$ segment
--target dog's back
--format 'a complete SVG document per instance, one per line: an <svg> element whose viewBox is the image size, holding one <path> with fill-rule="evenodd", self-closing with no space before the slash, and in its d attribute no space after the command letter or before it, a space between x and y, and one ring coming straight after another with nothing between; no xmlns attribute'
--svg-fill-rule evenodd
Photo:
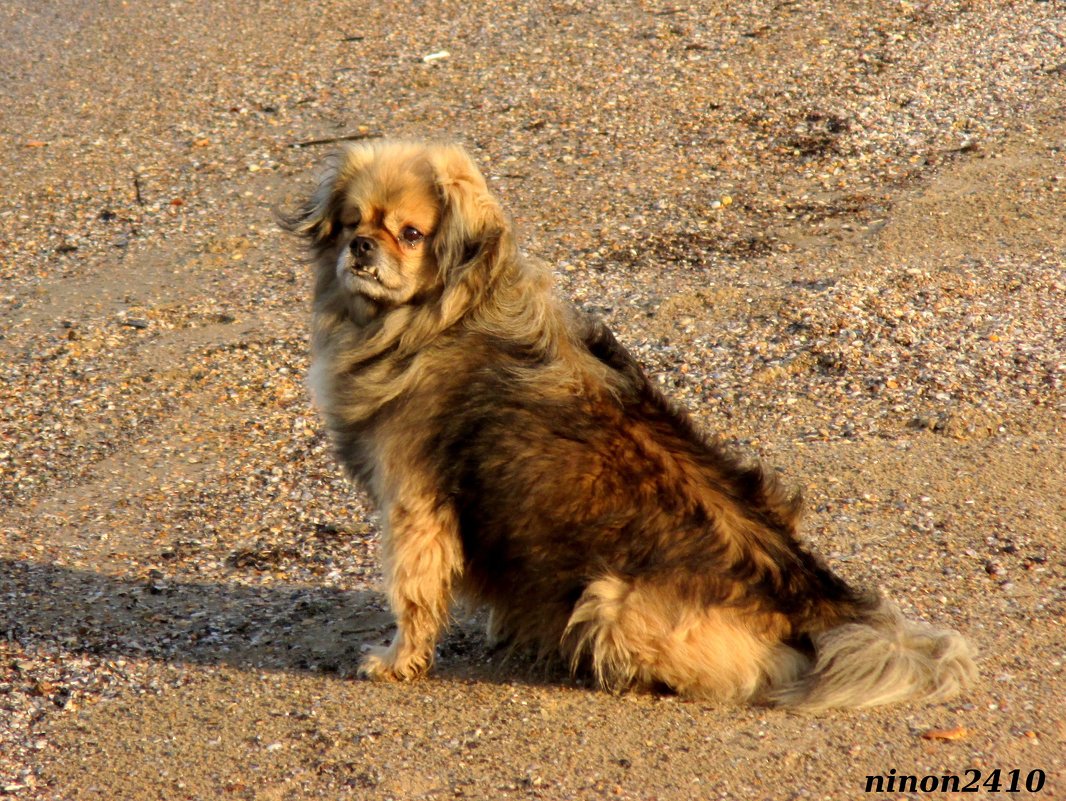
<svg viewBox="0 0 1066 801"><path fill-rule="evenodd" d="M562 651L575 667L588 666L605 686L666 685L678 691L721 699L759 699L807 707L870 705L912 696L938 697L955 688L974 670L961 638L904 621L875 596L855 591L800 545L795 531L801 505L757 465L742 463L702 436L684 414L663 397L602 323L574 318L571 344L560 348L555 359L526 362L508 345L481 341L482 364L453 385L451 400L438 420L435 457L458 511L468 591L492 605L494 636Z"/></svg>

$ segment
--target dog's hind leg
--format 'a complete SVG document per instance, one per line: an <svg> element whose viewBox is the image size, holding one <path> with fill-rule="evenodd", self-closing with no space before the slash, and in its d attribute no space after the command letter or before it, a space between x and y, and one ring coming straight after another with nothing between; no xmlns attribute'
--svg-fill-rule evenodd
<svg viewBox="0 0 1066 801"><path fill-rule="evenodd" d="M612 576L605 576L589 584L573 610L562 645L574 668L588 665L601 685L610 688L666 686L680 694L722 701L756 700L767 685L792 680L808 665L805 657L779 642L784 619L772 614L747 614L728 607L709 607L688 602L669 588L637 584Z"/></svg>
<svg viewBox="0 0 1066 801"><path fill-rule="evenodd" d="M409 680L422 674L432 665L435 645L439 635L447 622L454 583L462 571L462 556L457 524L452 510L427 497L408 504L394 503L389 512L384 534L385 566L389 601L396 618L397 632L388 648L374 648L362 661L359 672L365 678L389 680Z"/></svg>

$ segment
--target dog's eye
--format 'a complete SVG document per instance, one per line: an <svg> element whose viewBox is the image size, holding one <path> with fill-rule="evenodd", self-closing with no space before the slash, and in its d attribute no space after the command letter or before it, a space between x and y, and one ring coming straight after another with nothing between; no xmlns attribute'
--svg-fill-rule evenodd
<svg viewBox="0 0 1066 801"><path fill-rule="evenodd" d="M424 239L424 234L417 229L411 226L405 226L401 231L400 235L403 242L410 246L416 245Z"/></svg>

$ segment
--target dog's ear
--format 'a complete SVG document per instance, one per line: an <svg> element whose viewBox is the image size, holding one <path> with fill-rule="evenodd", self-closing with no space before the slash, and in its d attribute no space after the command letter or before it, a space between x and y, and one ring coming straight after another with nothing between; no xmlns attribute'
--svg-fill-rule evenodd
<svg viewBox="0 0 1066 801"><path fill-rule="evenodd" d="M320 251L327 249L333 242L339 229L338 218L343 206L344 190L353 176L368 165L373 158L373 149L367 145L351 145L328 156L323 162L318 182L310 197L292 211L278 213L279 224L286 230L304 237L313 249Z"/></svg>
<svg viewBox="0 0 1066 801"><path fill-rule="evenodd" d="M432 146L428 154L433 171L441 207L440 219L432 242L445 291L460 284L465 284L474 297L480 295L512 257L514 248L510 222L487 186L485 180L466 152L457 146Z"/></svg>

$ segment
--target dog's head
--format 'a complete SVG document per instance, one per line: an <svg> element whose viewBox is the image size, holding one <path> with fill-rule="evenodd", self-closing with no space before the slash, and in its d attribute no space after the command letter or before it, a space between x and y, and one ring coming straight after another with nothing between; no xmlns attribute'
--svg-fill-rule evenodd
<svg viewBox="0 0 1066 801"><path fill-rule="evenodd" d="M289 229L306 237L316 254L319 267L318 295L338 293L361 298L381 313L398 307L440 302L443 307L472 302L490 286L510 249L509 223L475 165L461 148L451 145L427 145L405 142L376 141L347 147L327 161L324 177L310 198L282 222Z"/></svg>

